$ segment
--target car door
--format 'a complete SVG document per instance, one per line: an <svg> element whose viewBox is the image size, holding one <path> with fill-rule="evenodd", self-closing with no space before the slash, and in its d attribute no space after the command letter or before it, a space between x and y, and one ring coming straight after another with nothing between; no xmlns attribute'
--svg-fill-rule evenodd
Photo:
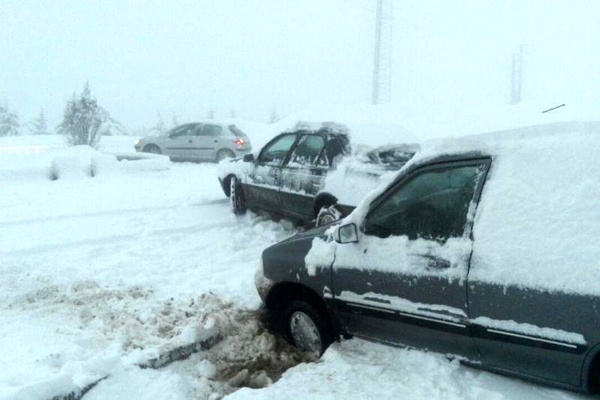
<svg viewBox="0 0 600 400"><path fill-rule="evenodd" d="M223 132L222 126L215 124L204 123L201 130L197 138L198 147L196 155L199 160L206 161L211 161L216 159L216 151Z"/></svg>
<svg viewBox="0 0 600 400"><path fill-rule="evenodd" d="M325 140L322 135L314 134L305 134L299 139L298 143L294 148L288 161L282 166L280 198L283 204L286 204L286 211L293 216L303 219L311 219L314 217L313 206L315 196L323 186L326 175L329 167L325 158L321 157L325 146Z"/></svg>
<svg viewBox="0 0 600 400"><path fill-rule="evenodd" d="M337 244L333 266L334 304L341 322L351 334L385 342L420 347L444 353L460 354L472 360L478 359L478 353L469 331L466 284L471 250L470 228L479 194L489 165L489 159L474 159L433 165L416 170L394 185L384 194L374 201L362 223L360 242Z"/></svg>
<svg viewBox="0 0 600 400"><path fill-rule="evenodd" d="M178 160L186 160L191 158L190 153L194 145L194 140L196 136L197 124L186 124L175 128L168 134L165 143L165 148L171 159Z"/></svg>
<svg viewBox="0 0 600 400"><path fill-rule="evenodd" d="M279 211L281 207L279 195L281 175L281 168L287 160L291 149L297 141L298 135L293 133L279 135L269 142L261 151L250 172L243 183L246 200L249 206L268 210Z"/></svg>

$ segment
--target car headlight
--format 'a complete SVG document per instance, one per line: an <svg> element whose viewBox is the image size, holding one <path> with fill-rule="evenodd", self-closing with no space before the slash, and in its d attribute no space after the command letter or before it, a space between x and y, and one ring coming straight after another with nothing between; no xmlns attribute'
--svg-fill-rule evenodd
<svg viewBox="0 0 600 400"><path fill-rule="evenodd" d="M263 262L261 257L259 261L259 264L254 276L255 280L255 284L260 297L264 302L266 299L266 297L271 288L274 286L275 282L269 279L264 276Z"/></svg>
<svg viewBox="0 0 600 400"><path fill-rule="evenodd" d="M133 144L134 144L135 147L139 146L141 144L141 140L140 139L136 139Z"/></svg>

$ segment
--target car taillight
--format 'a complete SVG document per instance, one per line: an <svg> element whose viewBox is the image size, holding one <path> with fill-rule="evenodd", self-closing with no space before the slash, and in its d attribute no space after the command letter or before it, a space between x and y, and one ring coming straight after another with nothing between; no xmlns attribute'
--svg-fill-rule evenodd
<svg viewBox="0 0 600 400"><path fill-rule="evenodd" d="M238 137L234 142L238 148L242 148L244 146L245 142L241 137Z"/></svg>

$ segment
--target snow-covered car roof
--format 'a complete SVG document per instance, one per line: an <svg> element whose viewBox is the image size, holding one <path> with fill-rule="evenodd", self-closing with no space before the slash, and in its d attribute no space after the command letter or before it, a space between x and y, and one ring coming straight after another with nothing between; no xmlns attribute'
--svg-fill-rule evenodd
<svg viewBox="0 0 600 400"><path fill-rule="evenodd" d="M544 290L600 295L600 246L596 245L600 237L600 208L597 203L600 196L600 121L576 121L536 125L463 137L458 139L445 139L426 143L421 151L393 177L400 177L408 170L425 162L449 156L480 154L492 157L492 166L479 204L473 231L474 240L471 279L506 285L513 285ZM385 190L391 179L366 196L346 221L360 223L368 211L371 201Z"/></svg>

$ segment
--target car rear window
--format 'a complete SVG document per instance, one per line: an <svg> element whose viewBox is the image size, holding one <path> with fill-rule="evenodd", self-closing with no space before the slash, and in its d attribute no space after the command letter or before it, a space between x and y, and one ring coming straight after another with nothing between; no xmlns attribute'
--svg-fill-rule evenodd
<svg viewBox="0 0 600 400"><path fill-rule="evenodd" d="M247 137L247 135L235 125L229 125L229 129L235 136L240 137Z"/></svg>

